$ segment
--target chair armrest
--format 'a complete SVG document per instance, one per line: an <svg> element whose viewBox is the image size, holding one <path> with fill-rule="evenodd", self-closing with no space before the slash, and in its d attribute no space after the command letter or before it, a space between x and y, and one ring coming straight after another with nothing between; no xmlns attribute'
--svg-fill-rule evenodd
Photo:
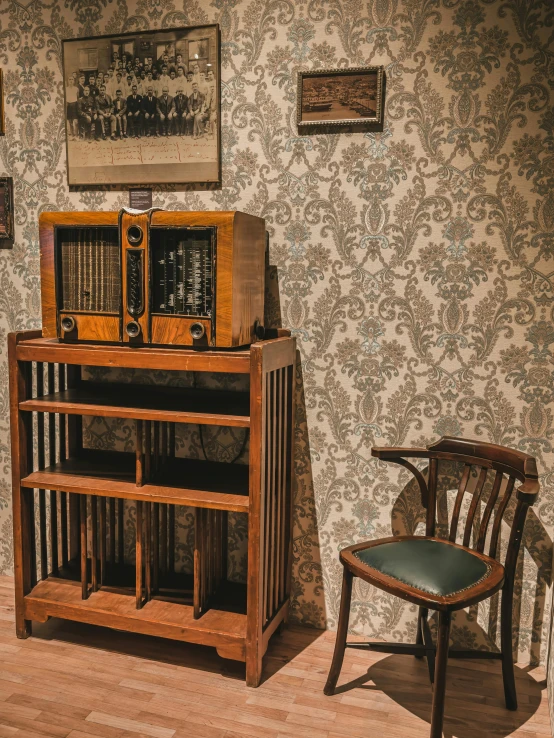
<svg viewBox="0 0 554 738"><path fill-rule="evenodd" d="M429 491L427 483L423 475L411 462L407 461L404 457L421 458L429 458L432 456L427 449L421 448L376 447L373 447L371 451L372 456L388 462L400 465L409 470L415 478L420 488L421 500L423 507L427 510L429 502Z"/></svg>
<svg viewBox="0 0 554 738"><path fill-rule="evenodd" d="M426 448L419 448L383 447L373 447L371 450L371 456L385 460L408 457L415 458L430 458L434 455Z"/></svg>

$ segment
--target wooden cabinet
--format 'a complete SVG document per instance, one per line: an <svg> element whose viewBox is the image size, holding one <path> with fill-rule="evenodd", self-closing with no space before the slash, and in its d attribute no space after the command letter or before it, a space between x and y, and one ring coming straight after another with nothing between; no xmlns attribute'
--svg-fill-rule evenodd
<svg viewBox="0 0 554 738"><path fill-rule="evenodd" d="M256 687L260 681L263 655L274 631L287 618L290 594L295 363L295 340L286 336L253 344L244 351L203 351L99 345L68 345L30 331L9 335L10 394L17 637L24 638L31 634L31 622L57 617L211 646L223 657L246 662L246 684ZM247 374L251 379L248 393L91 382L82 378L82 366L139 368L153 370ZM175 454L175 427L179 423L238 427L249 433L249 465L180 458ZM134 454L83 448L83 416L124 418L135 424L137 442ZM227 581L229 512L248 515L247 584ZM175 508L178 504L195 510L193 572L187 575L175 570ZM134 558L125 557L124 540L130 509L133 513Z"/></svg>

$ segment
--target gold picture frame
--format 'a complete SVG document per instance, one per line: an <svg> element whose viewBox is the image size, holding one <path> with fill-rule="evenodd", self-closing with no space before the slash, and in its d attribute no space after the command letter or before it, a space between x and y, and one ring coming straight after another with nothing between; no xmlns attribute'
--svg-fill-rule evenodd
<svg viewBox="0 0 554 738"><path fill-rule="evenodd" d="M298 73L297 124L299 132L333 132L374 130L383 124L385 77L384 66L323 69Z"/></svg>

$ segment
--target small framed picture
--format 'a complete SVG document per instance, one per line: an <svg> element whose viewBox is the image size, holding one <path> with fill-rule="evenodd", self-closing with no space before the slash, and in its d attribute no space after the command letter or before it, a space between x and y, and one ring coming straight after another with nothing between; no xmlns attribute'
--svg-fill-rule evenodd
<svg viewBox="0 0 554 738"><path fill-rule="evenodd" d="M374 130L375 126L382 125L384 102L384 67L378 66L343 69L328 69L298 73L297 121L299 132L313 132L320 128L334 133L346 129L353 131Z"/></svg>
<svg viewBox="0 0 554 738"><path fill-rule="evenodd" d="M5 135L5 122L4 99L4 92L3 71L4 70L0 69L0 135Z"/></svg>
<svg viewBox="0 0 554 738"><path fill-rule="evenodd" d="M13 197L13 179L10 177L0 177L0 248L11 248L14 236L14 220Z"/></svg>

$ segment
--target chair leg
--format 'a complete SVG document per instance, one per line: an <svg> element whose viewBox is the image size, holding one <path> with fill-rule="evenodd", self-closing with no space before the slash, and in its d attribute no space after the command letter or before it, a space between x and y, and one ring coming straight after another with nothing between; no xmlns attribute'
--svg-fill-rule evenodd
<svg viewBox="0 0 554 738"><path fill-rule="evenodd" d="M446 685L446 677L451 619L451 612L439 612L439 626L438 630L435 675L432 705L432 713L430 738L442 738L442 733Z"/></svg>
<svg viewBox="0 0 554 738"><path fill-rule="evenodd" d="M341 670L345 651L349 620L352 589L353 576L350 571L344 568L338 626L334 651L332 662L326 683L324 689L324 694L329 696L333 695Z"/></svg>
<svg viewBox="0 0 554 738"><path fill-rule="evenodd" d="M506 709L514 711L518 708L514 669L512 639L512 618L513 596L513 586L511 582L508 582L502 591L501 612L501 638L502 668L504 687Z"/></svg>
<svg viewBox="0 0 554 738"><path fill-rule="evenodd" d="M422 620L427 618L428 612L427 608L420 607L418 610L417 631L416 638L416 645L424 645L423 628ZM415 658L423 659L423 654L416 654Z"/></svg>

